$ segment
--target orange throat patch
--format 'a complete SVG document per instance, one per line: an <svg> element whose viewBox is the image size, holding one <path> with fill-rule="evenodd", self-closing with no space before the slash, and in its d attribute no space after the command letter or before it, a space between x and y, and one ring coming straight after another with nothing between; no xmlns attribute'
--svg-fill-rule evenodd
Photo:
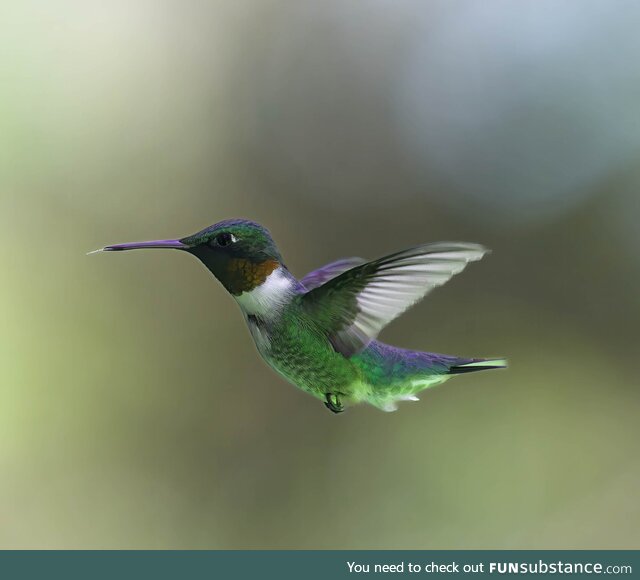
<svg viewBox="0 0 640 580"><path fill-rule="evenodd" d="M281 265L277 260L268 260L261 262L255 262L240 258L235 258L228 261L226 276L224 281L224 285L231 294L238 296L244 292L248 292L263 284L269 275Z"/></svg>

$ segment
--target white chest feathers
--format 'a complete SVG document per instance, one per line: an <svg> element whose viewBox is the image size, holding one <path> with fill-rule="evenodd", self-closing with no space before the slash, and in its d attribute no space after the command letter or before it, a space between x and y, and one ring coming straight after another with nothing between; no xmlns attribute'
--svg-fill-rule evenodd
<svg viewBox="0 0 640 580"><path fill-rule="evenodd" d="M243 293L235 297L238 303L245 313L252 315L262 315L267 317L282 308L290 300L293 289L294 282L291 278L290 274L280 267L275 270L267 277L263 283L252 290Z"/></svg>

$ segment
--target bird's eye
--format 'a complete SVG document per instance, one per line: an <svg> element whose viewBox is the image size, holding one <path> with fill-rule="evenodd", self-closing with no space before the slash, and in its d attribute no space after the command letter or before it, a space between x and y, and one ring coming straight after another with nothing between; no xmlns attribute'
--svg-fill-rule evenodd
<svg viewBox="0 0 640 580"><path fill-rule="evenodd" d="M214 239L214 244L217 246L224 247L236 242L236 237L232 234L228 232L224 232L217 235Z"/></svg>

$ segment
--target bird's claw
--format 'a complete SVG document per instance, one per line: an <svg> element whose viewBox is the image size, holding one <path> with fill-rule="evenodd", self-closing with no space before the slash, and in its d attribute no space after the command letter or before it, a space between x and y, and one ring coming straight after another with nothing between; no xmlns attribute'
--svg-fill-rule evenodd
<svg viewBox="0 0 640 580"><path fill-rule="evenodd" d="M325 406L334 413L340 413L345 410L344 406L341 402L338 394L330 393L326 393L325 397L326 399Z"/></svg>

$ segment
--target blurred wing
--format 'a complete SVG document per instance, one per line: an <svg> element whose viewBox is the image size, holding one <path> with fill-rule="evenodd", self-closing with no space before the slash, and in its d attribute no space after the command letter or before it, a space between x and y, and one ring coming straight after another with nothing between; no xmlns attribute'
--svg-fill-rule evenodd
<svg viewBox="0 0 640 580"><path fill-rule="evenodd" d="M307 274L301 281L307 290L311 290L323 284L350 269L361 264L365 263L365 259L355 257L345 258L335 261L324 266Z"/></svg>
<svg viewBox="0 0 640 580"><path fill-rule="evenodd" d="M336 350L346 356L350 356L362 350L390 322L436 287L445 283L454 275L462 271L467 263L481 259L487 250L478 244L452 242L422 245L353 267L302 296L301 301L303 306L325 331Z"/></svg>

